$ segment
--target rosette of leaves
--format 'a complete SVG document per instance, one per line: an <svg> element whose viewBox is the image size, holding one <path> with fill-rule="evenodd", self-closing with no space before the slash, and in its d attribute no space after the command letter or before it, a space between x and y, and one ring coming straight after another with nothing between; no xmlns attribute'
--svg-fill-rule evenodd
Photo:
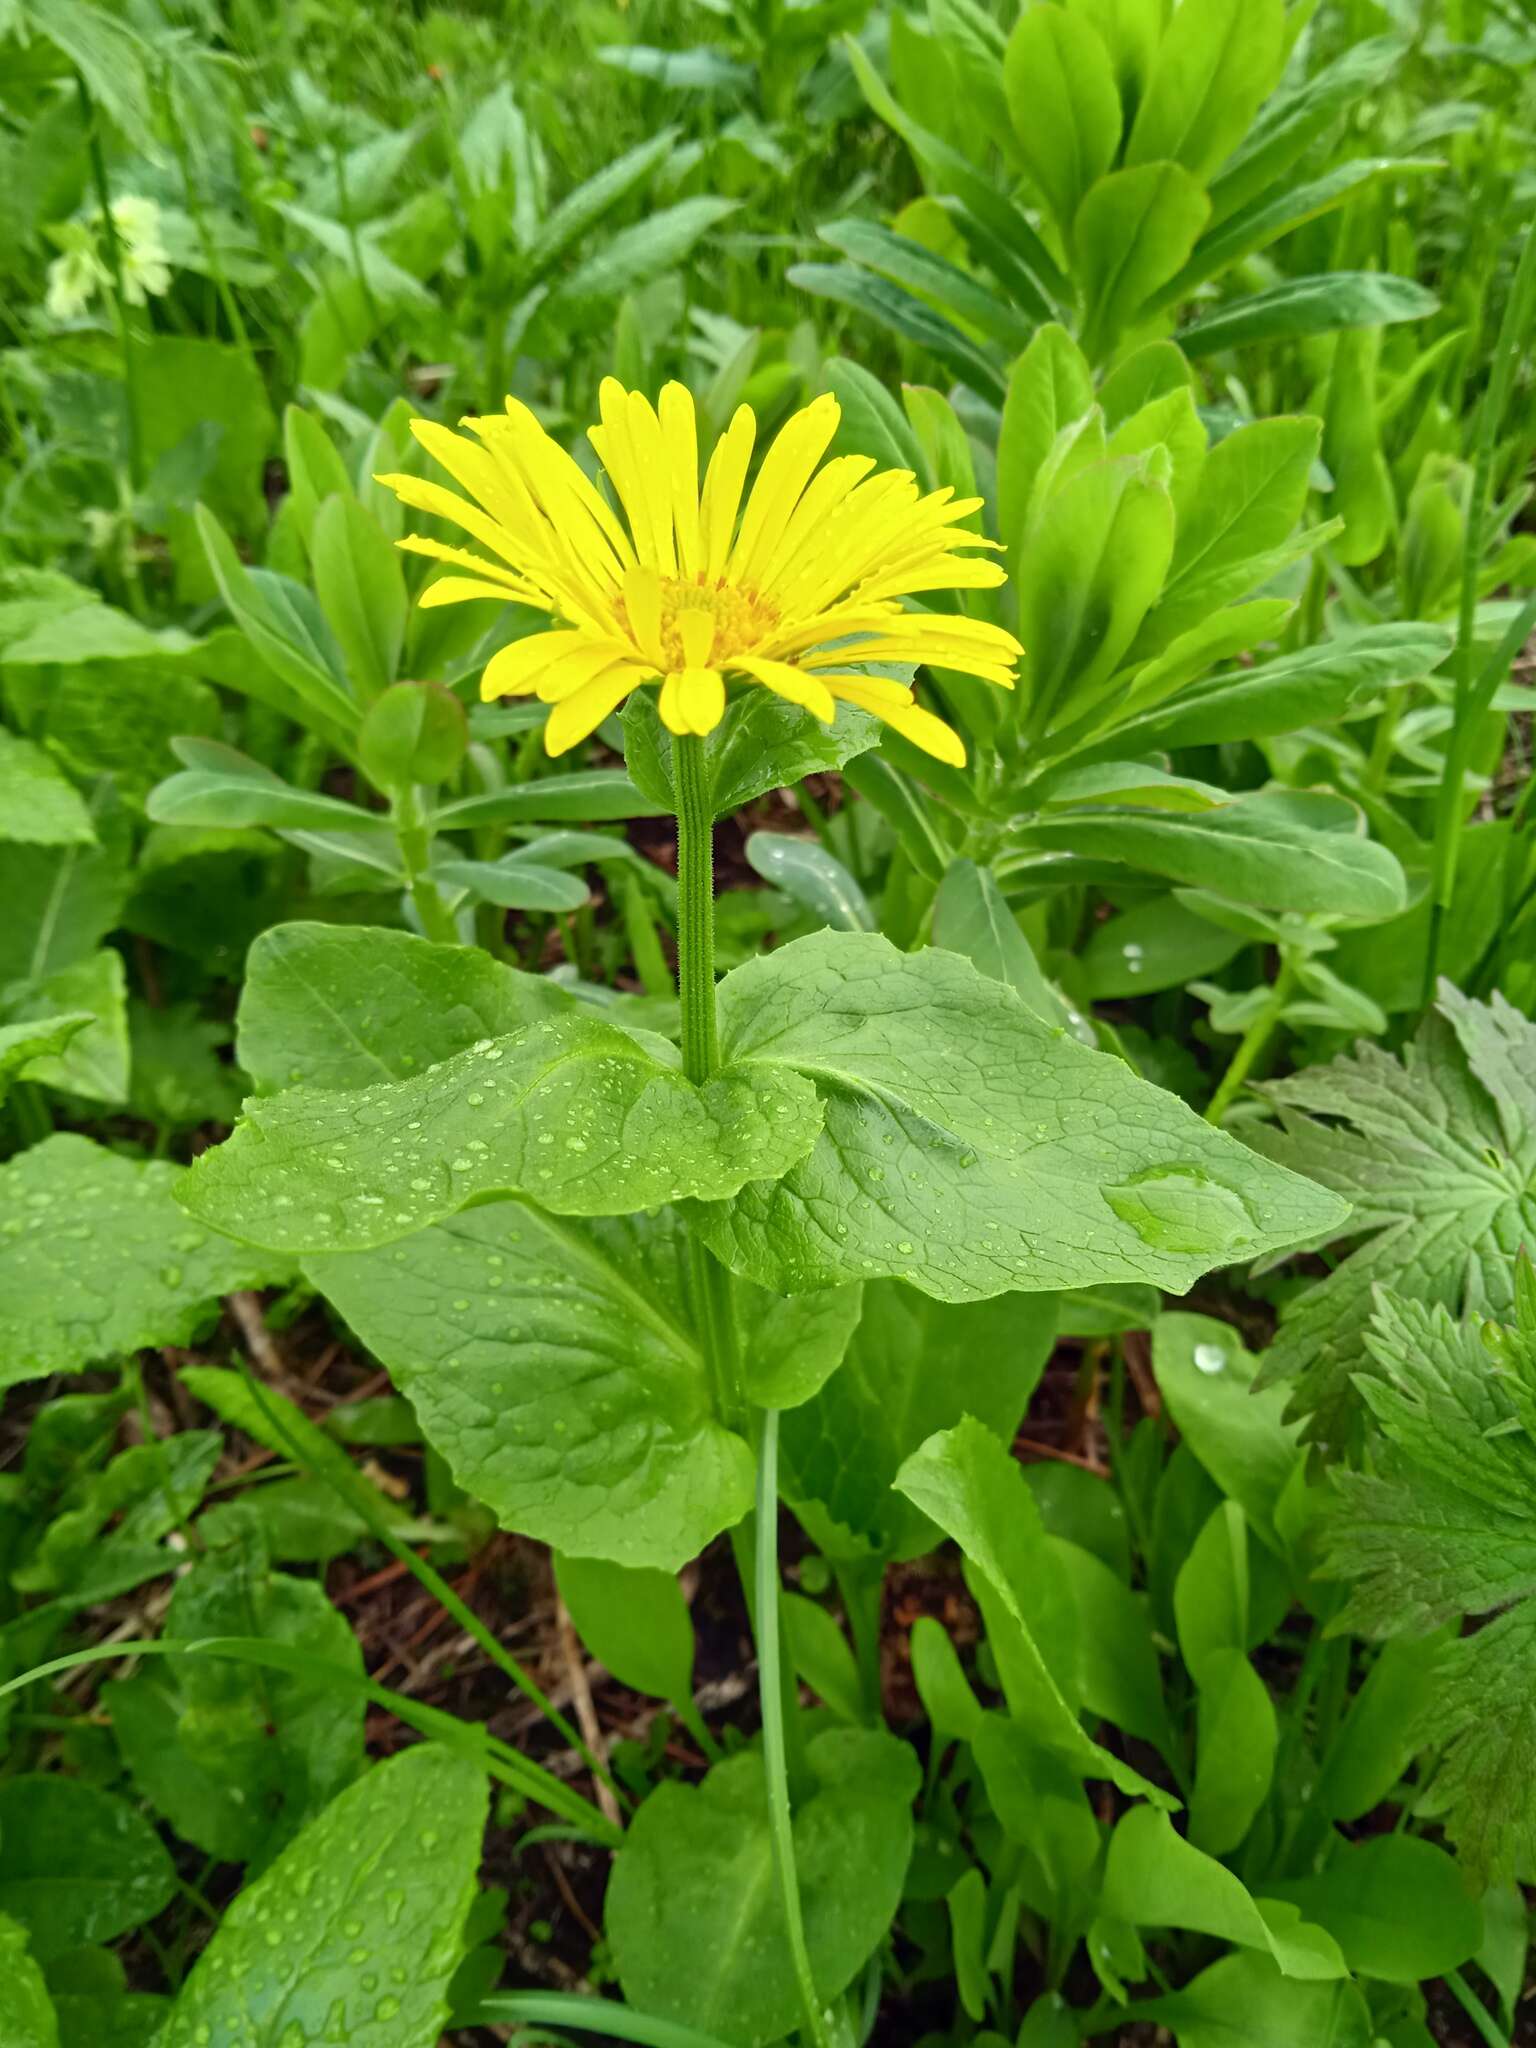
<svg viewBox="0 0 1536 2048"><path fill-rule="evenodd" d="M1368 270L1285 277L1252 291L1222 292L1220 283L1297 228L1386 178L1403 179L1438 166L1413 157L1340 156L1338 133L1358 96L1391 76L1407 45L1398 35L1357 42L1315 73L1292 47L1301 21L1278 0L1186 0L1175 10L1077 0L1026 6L1008 34L974 0L931 0L926 28L902 19L892 34L889 84L860 47L848 51L871 109L909 146L930 194L900 215L894 229L846 218L820 231L844 263L797 265L791 280L871 316L928 351L985 403L1001 403L1008 362L1039 324L1069 320L1094 364L1108 363L1127 338L1173 320L1186 354L1205 356L1316 333L1422 318L1438 301L1412 280Z"/></svg>

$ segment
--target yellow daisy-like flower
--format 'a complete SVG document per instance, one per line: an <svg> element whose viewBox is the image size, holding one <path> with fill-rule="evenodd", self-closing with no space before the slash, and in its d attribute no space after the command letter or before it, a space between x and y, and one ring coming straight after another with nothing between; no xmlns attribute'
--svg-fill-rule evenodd
<svg viewBox="0 0 1536 2048"><path fill-rule="evenodd" d="M406 505L454 523L487 551L487 556L415 535L399 545L454 567L422 595L425 607L496 597L545 610L557 623L501 650L484 670L482 697L532 693L552 706L545 733L549 754L559 755L589 735L635 687L660 682L659 715L673 734L708 734L724 716L727 679L765 686L829 723L840 698L873 713L934 757L964 766L963 743L901 683L859 672L864 663L929 663L1012 688L1020 645L1006 630L972 618L903 609L902 599L915 593L996 586L1005 579L1001 565L960 551L998 546L960 524L982 504L946 489L923 496L909 471L879 471L868 456L841 456L821 466L841 416L836 399L823 395L790 419L767 449L743 509L743 490L757 435L754 413L742 405L712 455L701 488L693 397L677 382L664 387L657 408L610 377L600 389L601 424L588 434L622 507L624 519L524 405L510 397L504 414L464 420L474 439L422 419L411 422L418 440L476 502L409 474L379 477Z"/></svg>

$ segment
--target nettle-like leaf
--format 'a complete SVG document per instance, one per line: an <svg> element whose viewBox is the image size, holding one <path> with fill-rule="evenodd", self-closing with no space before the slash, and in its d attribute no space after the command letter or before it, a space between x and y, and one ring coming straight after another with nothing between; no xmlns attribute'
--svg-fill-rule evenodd
<svg viewBox="0 0 1536 2048"><path fill-rule="evenodd" d="M1486 1880L1529 1868L1536 1855L1536 1492L1536 1281L1527 1265L1518 1290L1517 1325L1505 1330L1474 1316L1456 1322L1446 1308L1380 1291L1365 1342L1371 1364L1355 1378L1380 1434L1372 1471L1336 1474L1337 1500L1322 1522L1325 1576L1351 1582L1350 1599L1333 1626L1377 1637L1421 1634L1464 1617L1498 1617L1444 1647L1417 1733L1420 1743L1440 1752L1428 1795L1467 1867Z"/></svg>
<svg viewBox="0 0 1536 2048"><path fill-rule="evenodd" d="M1522 1244L1536 1241L1536 1026L1496 995L1487 1006L1442 983L1437 1004L1400 1060L1371 1045L1268 1087L1281 1127L1254 1132L1253 1140L1267 1155L1346 1197L1354 1206L1349 1233L1362 1241L1330 1274L1287 1307L1277 1339L1266 1355L1259 1385L1295 1378L1291 1413L1308 1416L1312 1438L1331 1438L1348 1418L1349 1374L1364 1362L1374 1285L1460 1312L1504 1313L1512 1303L1512 1258Z"/></svg>
<svg viewBox="0 0 1536 2048"><path fill-rule="evenodd" d="M760 1179L700 1218L708 1242L732 1268L778 1291L797 1292L875 1276L892 1276L945 1301L975 1300L1002 1293L1142 1280L1183 1293L1203 1271L1338 1226L1345 1212L1319 1188L1270 1166L1112 1057L1091 1051L1034 1015L1011 989L939 949L905 956L876 934L819 933L752 962L727 977L719 990L722 1047L737 1072L776 1072L815 1084L825 1122L808 1151L777 1182Z"/></svg>
<svg viewBox="0 0 1536 2048"><path fill-rule="evenodd" d="M230 1908L181 1990L156 2048L206 2048L211 2042L239 2042L242 2048L294 2048L294 2044L333 2040L353 2048L434 2048L448 2017L448 1985L462 1953L465 1922L472 1899L486 1809L485 1779L469 1762L433 1745L423 1745L376 1767L337 1799Z"/></svg>
<svg viewBox="0 0 1536 2048"><path fill-rule="evenodd" d="M263 1286L286 1277L290 1263L192 1223L169 1193L179 1171L167 1162L135 1163L77 1134L57 1134L0 1166L0 1387L57 1372L70 1372L140 1347L188 1342L212 1301L235 1289Z"/></svg>
<svg viewBox="0 0 1536 2048"><path fill-rule="evenodd" d="M591 1221L551 1215L525 1201L504 1201L470 1210L390 1247L306 1260L306 1271L409 1396L428 1437L463 1484L513 1528L572 1554L676 1570L750 1508L755 1467L748 1443L718 1419L689 1297L687 1234L675 1212ZM743 1286L738 1301L749 1395L765 1404L784 1407L807 1399L837 1366L860 1311L856 1285L787 1300Z"/></svg>

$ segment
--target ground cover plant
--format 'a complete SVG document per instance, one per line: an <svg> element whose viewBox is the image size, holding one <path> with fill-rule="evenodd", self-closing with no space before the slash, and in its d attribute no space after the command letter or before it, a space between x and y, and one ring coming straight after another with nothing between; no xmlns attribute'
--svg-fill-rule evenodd
<svg viewBox="0 0 1536 2048"><path fill-rule="evenodd" d="M1530 742L1536 611L1536 9L1526 0L659 0L396 9L337 0L10 0L0 41L0 2048L407 2048L616 2039L662 2048L1417 2047L1531 2040L1528 1885L1536 1881L1536 766Z"/></svg>

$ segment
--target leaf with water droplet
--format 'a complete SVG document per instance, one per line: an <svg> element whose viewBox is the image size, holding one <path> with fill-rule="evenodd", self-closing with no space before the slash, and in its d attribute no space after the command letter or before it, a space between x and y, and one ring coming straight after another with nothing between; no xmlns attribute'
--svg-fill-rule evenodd
<svg viewBox="0 0 1536 2048"><path fill-rule="evenodd" d="M0 1388L52 1373L77 1371L97 1361L148 1346L191 1342L213 1301L232 1290L279 1282L292 1271L288 1260L202 1230L194 1232L169 1191L179 1173L169 1162L135 1162L73 1133L60 1133L0 1166Z"/></svg>
<svg viewBox="0 0 1536 2048"><path fill-rule="evenodd" d="M156 2048L200 2048L211 2039L250 2048L421 2048L434 2048L448 2019L448 1985L462 1953L465 1924L474 1894L487 1803L484 1776L458 1755L427 1743L374 1768L331 1803L264 1873L239 1894L186 1981ZM348 1955L354 1944L342 1930L357 1922L408 1972L399 1995L369 1992ZM271 1946L266 1938L302 1878L308 1883L299 1925ZM431 1849L421 1839L429 1823L438 1836ZM309 2015L294 2038L295 2010Z"/></svg>
<svg viewBox="0 0 1536 2048"><path fill-rule="evenodd" d="M1107 1054L1093 1051L1037 1017L1009 987L939 949L904 956L878 935L825 932L778 949L727 976L720 989L722 1049L740 1069L791 1072L814 1083L824 1102L824 1126L808 1153L775 1182L760 1179L701 1218L709 1243L734 1270L779 1291L824 1287L844 1278L888 1274L949 1302L1003 1294L1144 1281L1181 1294L1209 1267L1273 1250L1339 1226L1348 1211L1322 1188L1275 1167Z"/></svg>

